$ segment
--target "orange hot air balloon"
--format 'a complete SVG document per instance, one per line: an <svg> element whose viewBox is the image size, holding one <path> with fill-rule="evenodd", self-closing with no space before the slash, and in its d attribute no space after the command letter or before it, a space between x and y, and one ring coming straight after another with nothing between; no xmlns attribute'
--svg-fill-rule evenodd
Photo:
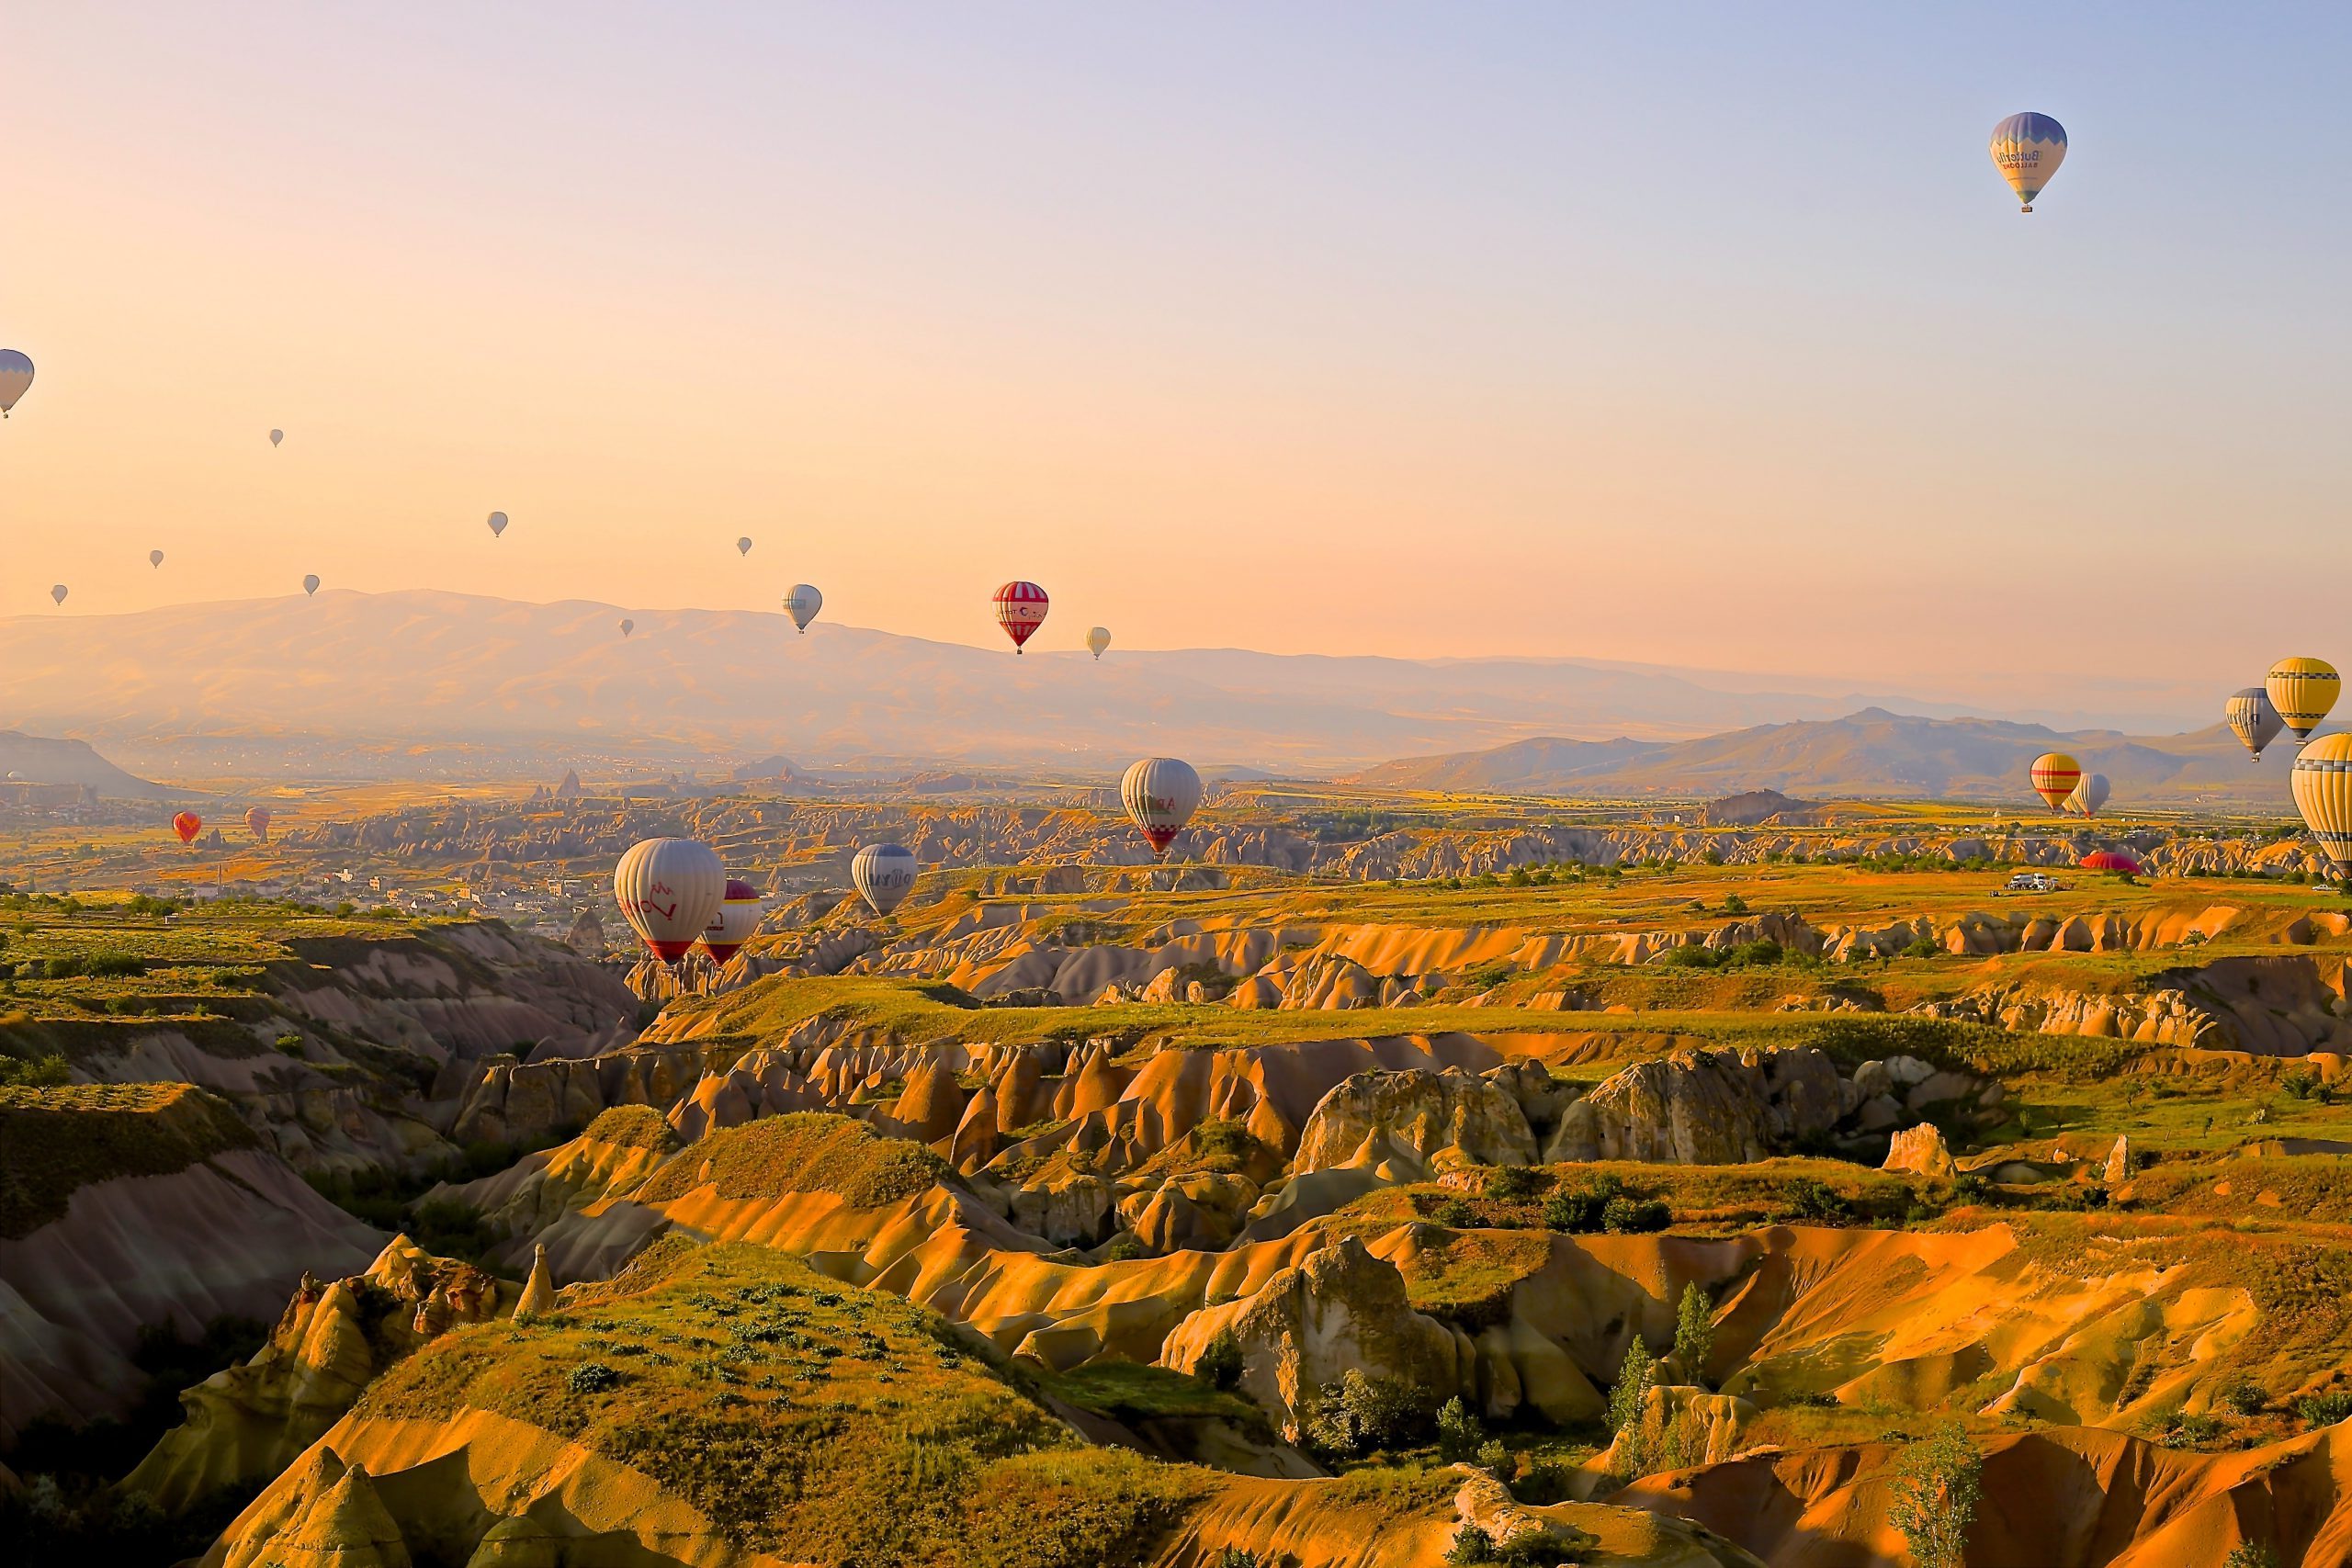
<svg viewBox="0 0 2352 1568"><path fill-rule="evenodd" d="M255 840L265 844L268 841L272 814L267 807L255 807L249 809L244 818L245 825Z"/></svg>
<svg viewBox="0 0 2352 1568"><path fill-rule="evenodd" d="M202 829L202 819L194 813L184 811L173 817L171 826L183 845L191 844Z"/></svg>
<svg viewBox="0 0 2352 1568"><path fill-rule="evenodd" d="M2030 782L2033 788L2053 810L2060 810L2081 779L2082 772L2078 761L2069 754L2052 752L2038 756L2030 765Z"/></svg>

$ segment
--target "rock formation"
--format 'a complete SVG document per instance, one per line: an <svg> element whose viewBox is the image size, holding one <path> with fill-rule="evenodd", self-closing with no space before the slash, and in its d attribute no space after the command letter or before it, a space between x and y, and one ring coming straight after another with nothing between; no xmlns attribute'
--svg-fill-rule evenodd
<svg viewBox="0 0 2352 1568"><path fill-rule="evenodd" d="M1318 1101L1302 1131L1292 1168L1297 1175L1341 1166L1374 1168L1392 1163L1415 1176L1462 1165L1528 1165L1535 1159L1535 1144L1519 1100L1498 1083L1452 1067L1439 1073L1374 1071L1358 1074L1334 1088Z"/></svg>
<svg viewBox="0 0 2352 1568"><path fill-rule="evenodd" d="M1886 1170L1913 1173L1936 1180L1951 1180L1957 1174L1954 1161L1940 1130L1931 1123L1923 1122L1893 1134L1889 1152L1881 1168Z"/></svg>

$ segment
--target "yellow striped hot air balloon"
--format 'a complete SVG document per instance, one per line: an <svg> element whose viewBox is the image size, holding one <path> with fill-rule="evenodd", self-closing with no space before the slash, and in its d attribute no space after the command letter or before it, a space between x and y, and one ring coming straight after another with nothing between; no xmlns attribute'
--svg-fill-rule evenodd
<svg viewBox="0 0 2352 1568"><path fill-rule="evenodd" d="M2340 694L2340 675L2331 664L2314 658L2298 657L2282 660L2271 668L2266 681L2266 692L2287 729L2302 743L2332 710Z"/></svg>
<svg viewBox="0 0 2352 1568"><path fill-rule="evenodd" d="M2324 736L2306 746L2294 762L2290 777L2293 798L2318 846L2340 879L2352 875L2352 734L2339 732Z"/></svg>
<svg viewBox="0 0 2352 1568"><path fill-rule="evenodd" d="M2063 810L2066 800L2081 780L2082 771L2076 760L2066 753L2052 752L2038 756L2030 765L2030 775L2032 787L2053 810Z"/></svg>

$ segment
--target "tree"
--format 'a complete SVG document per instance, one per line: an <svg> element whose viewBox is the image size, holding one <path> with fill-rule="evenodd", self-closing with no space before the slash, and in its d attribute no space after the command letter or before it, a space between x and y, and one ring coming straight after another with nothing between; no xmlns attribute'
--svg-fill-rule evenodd
<svg viewBox="0 0 2352 1568"><path fill-rule="evenodd" d="M1638 1332L1629 1346L1609 1400L1608 1424L1616 1436L1617 1472L1630 1479L1647 1472L1645 1420L1649 1393L1658 1384L1657 1363Z"/></svg>
<svg viewBox="0 0 2352 1568"><path fill-rule="evenodd" d="M1704 1370L1713 1348L1712 1304L1705 1292L1695 1282L1688 1283L1679 1301L1677 1327L1671 1354L1683 1377L1692 1383L1703 1386Z"/></svg>
<svg viewBox="0 0 2352 1568"><path fill-rule="evenodd" d="M1908 1445L1896 1463L1896 1485L1890 1518L1907 1540L1916 1568L1963 1568L1966 1540L1981 1490L1982 1459L1962 1427L1956 1421L1944 1423L1928 1436Z"/></svg>

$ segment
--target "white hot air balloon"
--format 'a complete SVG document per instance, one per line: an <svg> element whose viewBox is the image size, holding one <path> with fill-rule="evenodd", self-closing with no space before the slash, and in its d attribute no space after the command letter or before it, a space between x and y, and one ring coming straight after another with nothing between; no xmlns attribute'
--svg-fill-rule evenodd
<svg viewBox="0 0 2352 1568"><path fill-rule="evenodd" d="M783 606L799 631L805 634L806 627L819 615L822 605L822 595L815 586L806 583L795 585L784 597Z"/></svg>
<svg viewBox="0 0 2352 1568"><path fill-rule="evenodd" d="M727 881L721 859L709 847L693 839L663 838L639 841L623 855L615 873L615 894L624 918L659 960L675 964L704 936L723 902Z"/></svg>
<svg viewBox="0 0 2352 1568"><path fill-rule="evenodd" d="M0 348L0 418L6 418L34 380L35 369L30 358L20 351Z"/></svg>
<svg viewBox="0 0 2352 1568"><path fill-rule="evenodd" d="M2065 800L2067 808L2086 818L2095 818L2109 798L2110 785L2106 774L2086 773Z"/></svg>
<svg viewBox="0 0 2352 1568"><path fill-rule="evenodd" d="M1112 642L1111 634L1107 628L1099 626L1090 628L1085 643L1097 661Z"/></svg>
<svg viewBox="0 0 2352 1568"><path fill-rule="evenodd" d="M756 931L764 912L764 899L747 883L731 877L726 881L721 903L701 938L701 946L715 963L723 965L729 962Z"/></svg>
<svg viewBox="0 0 2352 1568"><path fill-rule="evenodd" d="M740 556L747 556L752 547L753 542L749 536L739 537L735 544Z"/></svg>
<svg viewBox="0 0 2352 1568"><path fill-rule="evenodd" d="M69 590L66 585L60 583L52 586L50 592L53 604L62 606L68 596Z"/></svg>
<svg viewBox="0 0 2352 1568"><path fill-rule="evenodd" d="M887 917L904 901L915 885L919 868L915 856L904 847L893 843L866 845L859 850L852 861L851 874L854 886L877 916Z"/></svg>
<svg viewBox="0 0 2352 1568"><path fill-rule="evenodd" d="M284 432L280 429L272 429L269 433L269 440L273 447L279 446L284 438Z"/></svg>
<svg viewBox="0 0 2352 1568"><path fill-rule="evenodd" d="M502 511L494 511L488 515L487 525L494 537L502 536L508 525L509 520L506 513Z"/></svg>
<svg viewBox="0 0 2352 1568"><path fill-rule="evenodd" d="M1153 849L1156 860L1165 860L1170 843L1192 818L1201 800L1202 784L1196 772L1188 763L1174 758L1156 757L1139 760L1127 770L1121 784L1120 795L1126 811Z"/></svg>
<svg viewBox="0 0 2352 1568"><path fill-rule="evenodd" d="M633 619L624 618L617 623L622 635L626 640L633 634L634 626Z"/></svg>
<svg viewBox="0 0 2352 1568"><path fill-rule="evenodd" d="M153 549L149 554L151 568L159 568L164 558L164 553L160 549Z"/></svg>
<svg viewBox="0 0 2352 1568"><path fill-rule="evenodd" d="M315 574L307 574L302 581L303 588L307 595L314 595L321 585L321 579Z"/></svg>

